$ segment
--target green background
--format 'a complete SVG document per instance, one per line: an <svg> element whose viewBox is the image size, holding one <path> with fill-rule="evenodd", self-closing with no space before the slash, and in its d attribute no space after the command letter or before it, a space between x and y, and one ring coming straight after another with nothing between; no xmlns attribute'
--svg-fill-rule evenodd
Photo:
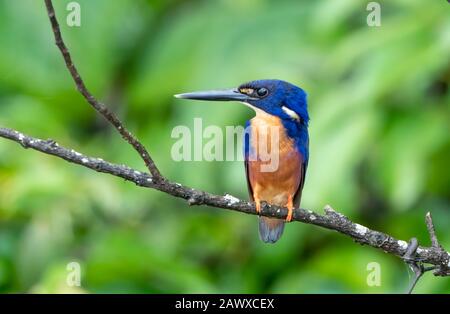
<svg viewBox="0 0 450 314"><path fill-rule="evenodd" d="M303 87L308 93L310 116L310 161L301 207L320 212L327 203L357 222L404 240L417 236L422 245L430 245L423 217L431 210L442 245L450 249L450 193L450 91L450 5L445 1L398 0L381 2L381 27L368 27L366 2L358 0L302 1L236 0L208 1L81 0L81 27L67 27L67 0L54 3L64 37L81 74L92 93L107 104L146 145L165 176L179 183L216 193L248 198L242 162L175 162L171 157L171 130L178 125L192 126L194 117L203 117L203 125L243 125L254 113L238 103L210 103L174 100L173 94L193 90L232 87L253 79L279 78ZM385 293L404 292L412 274L398 258L369 247L363 247L337 233L300 223L289 224L277 245L265 245L257 238L257 217L215 208L194 207L157 191L140 188L115 177L100 174L0 139L0 292L19 292L260 293ZM145 170L140 158L88 105L77 92L54 41L43 1L30 0L0 1L0 124L43 139L51 138L83 153ZM450 293L450 280L427 273L419 283L416 293ZM81 265L81 287L66 286L67 264L74 261ZM381 268L381 286L367 285L368 263L377 262Z"/></svg>

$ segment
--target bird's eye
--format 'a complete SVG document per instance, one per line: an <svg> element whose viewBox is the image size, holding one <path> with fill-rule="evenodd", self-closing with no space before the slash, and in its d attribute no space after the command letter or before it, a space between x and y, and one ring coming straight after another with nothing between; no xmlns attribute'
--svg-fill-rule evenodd
<svg viewBox="0 0 450 314"><path fill-rule="evenodd" d="M264 88L261 88L257 89L257 93L259 97L263 97L267 95L268 93L268 89L263 87Z"/></svg>

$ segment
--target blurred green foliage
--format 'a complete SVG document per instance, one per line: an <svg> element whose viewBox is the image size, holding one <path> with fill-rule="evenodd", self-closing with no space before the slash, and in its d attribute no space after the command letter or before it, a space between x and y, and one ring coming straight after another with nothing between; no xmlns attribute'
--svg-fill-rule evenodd
<svg viewBox="0 0 450 314"><path fill-rule="evenodd" d="M429 245L424 220L425 211L432 211L441 243L450 249L450 135L450 61L450 5L444 0L427 2L416 0L381 1L382 26L368 27L366 2L355 0L302 1L232 0L205 1L81 0L81 27L68 27L65 22L67 0L54 1L64 38L90 91L120 115L128 126L148 147L163 173L175 181L212 192L248 197L242 162L174 162L170 155L172 128L178 125L192 125L193 117L202 117L204 125L242 125L253 113L239 104L184 102L173 99L172 94L193 90L235 86L251 79L280 78L302 86L309 94L311 154L302 207L320 211L327 203L356 221L405 240L416 235L424 245ZM142 189L116 178L78 167L0 139L0 292L183 292L384 293L405 291L411 274L401 260L368 247L361 247L339 234L303 224L289 224L277 245L265 245L258 239L256 217L213 208L188 207L185 203L156 191ZM84 153L145 170L138 155L88 106L75 89L53 40L43 0L0 1L0 124L42 138L50 138ZM450 293L450 280L426 274L415 291L423 293ZM81 288L66 286L66 265L74 260L81 264ZM381 287L368 287L366 265L372 261L381 264Z"/></svg>

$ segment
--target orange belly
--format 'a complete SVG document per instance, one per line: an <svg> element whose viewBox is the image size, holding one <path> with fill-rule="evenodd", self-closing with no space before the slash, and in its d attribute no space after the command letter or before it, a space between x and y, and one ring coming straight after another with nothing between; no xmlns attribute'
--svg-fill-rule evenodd
<svg viewBox="0 0 450 314"><path fill-rule="evenodd" d="M251 137L250 144L254 152L253 160L248 161L248 172L249 180L253 193L253 198L273 204L281 206L287 206L289 196L293 198L297 191L300 183L303 159L300 153L296 150L294 141L287 136L279 118L260 113L255 118L251 120ZM270 160L261 160L259 152L261 145L269 152L269 156L273 153L277 153L274 149L278 150L278 166L272 171L265 171L264 166L273 161ZM267 131L268 127L274 127L278 132L278 142L277 147L271 147L271 135ZM261 142L266 140L266 144Z"/></svg>

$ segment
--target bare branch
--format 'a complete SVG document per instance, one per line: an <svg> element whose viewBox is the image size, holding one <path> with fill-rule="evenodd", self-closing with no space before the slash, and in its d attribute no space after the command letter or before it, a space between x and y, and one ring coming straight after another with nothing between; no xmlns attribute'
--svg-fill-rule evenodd
<svg viewBox="0 0 450 314"><path fill-rule="evenodd" d="M139 154L144 161L151 174L152 174L155 180L162 179L161 175L159 171L147 150L141 142L128 131L120 120L109 108L99 101L89 92L72 60L70 53L62 38L60 28L55 13L53 5L51 0L45 0L45 2L53 32L56 44L60 51L64 59L66 65L76 85L78 90L90 105L111 124L113 125L120 134Z"/></svg>
<svg viewBox="0 0 450 314"><path fill-rule="evenodd" d="M148 174L133 169L127 166L114 164L95 157L90 157L70 149L64 148L52 140L45 140L34 138L8 128L0 128L0 137L12 140L26 148L30 148L68 161L99 172L107 173L134 183L139 186L158 190L178 198L184 199L190 205L204 205L232 210L248 214L257 215L254 203L242 200L228 194L224 195L216 195L193 189L165 179L156 181ZM321 215L312 211L303 209L295 209L293 216L293 220L322 227L348 236L358 243L368 245L403 258L407 252L408 243L381 232L373 230L353 222L348 218L327 205L324 209L326 215ZM441 269L439 276L450 276L450 253L438 250L434 247L426 247L418 246L415 250L409 253L409 259L404 261L417 261L434 265ZM261 206L261 215L264 216L285 219L288 212L287 208L280 207L263 202Z"/></svg>
<svg viewBox="0 0 450 314"><path fill-rule="evenodd" d="M432 216L430 212L429 211L426 215L426 223L429 234L431 240L432 246L433 247L437 249L442 249L441 245L440 245L436 235L434 224L432 218Z"/></svg>
<svg viewBox="0 0 450 314"><path fill-rule="evenodd" d="M437 237L435 230L434 224L432 219L432 215L429 211L426 215L425 219L432 246L432 247L436 252L436 254L439 254L444 256L448 254L440 244ZM445 263L445 262L440 265L436 266L434 274L437 276L450 276L450 263Z"/></svg>
<svg viewBox="0 0 450 314"><path fill-rule="evenodd" d="M411 294L416 285L418 281L424 273L424 270L422 264L419 264L415 259L415 255L419 246L418 240L416 238L412 238L408 243L408 247L403 257L403 258L408 265L409 265L411 269L414 273L414 275L409 285L407 292L409 294Z"/></svg>
<svg viewBox="0 0 450 314"><path fill-rule="evenodd" d="M444 263L437 265L430 266L426 267L424 264L426 262L417 257L417 252L419 248L419 243L416 238L412 238L409 243L406 251L403 257L404 261L409 265L414 274L407 291L408 294L411 294L417 283L424 273L433 270L435 270L434 274L437 276L450 276L450 263L445 260L445 257L449 255L443 248L439 243L436 235L432 217L430 212L428 212L425 217L426 224L429 234L432 245L430 249L437 251L435 254L443 256L444 258Z"/></svg>

